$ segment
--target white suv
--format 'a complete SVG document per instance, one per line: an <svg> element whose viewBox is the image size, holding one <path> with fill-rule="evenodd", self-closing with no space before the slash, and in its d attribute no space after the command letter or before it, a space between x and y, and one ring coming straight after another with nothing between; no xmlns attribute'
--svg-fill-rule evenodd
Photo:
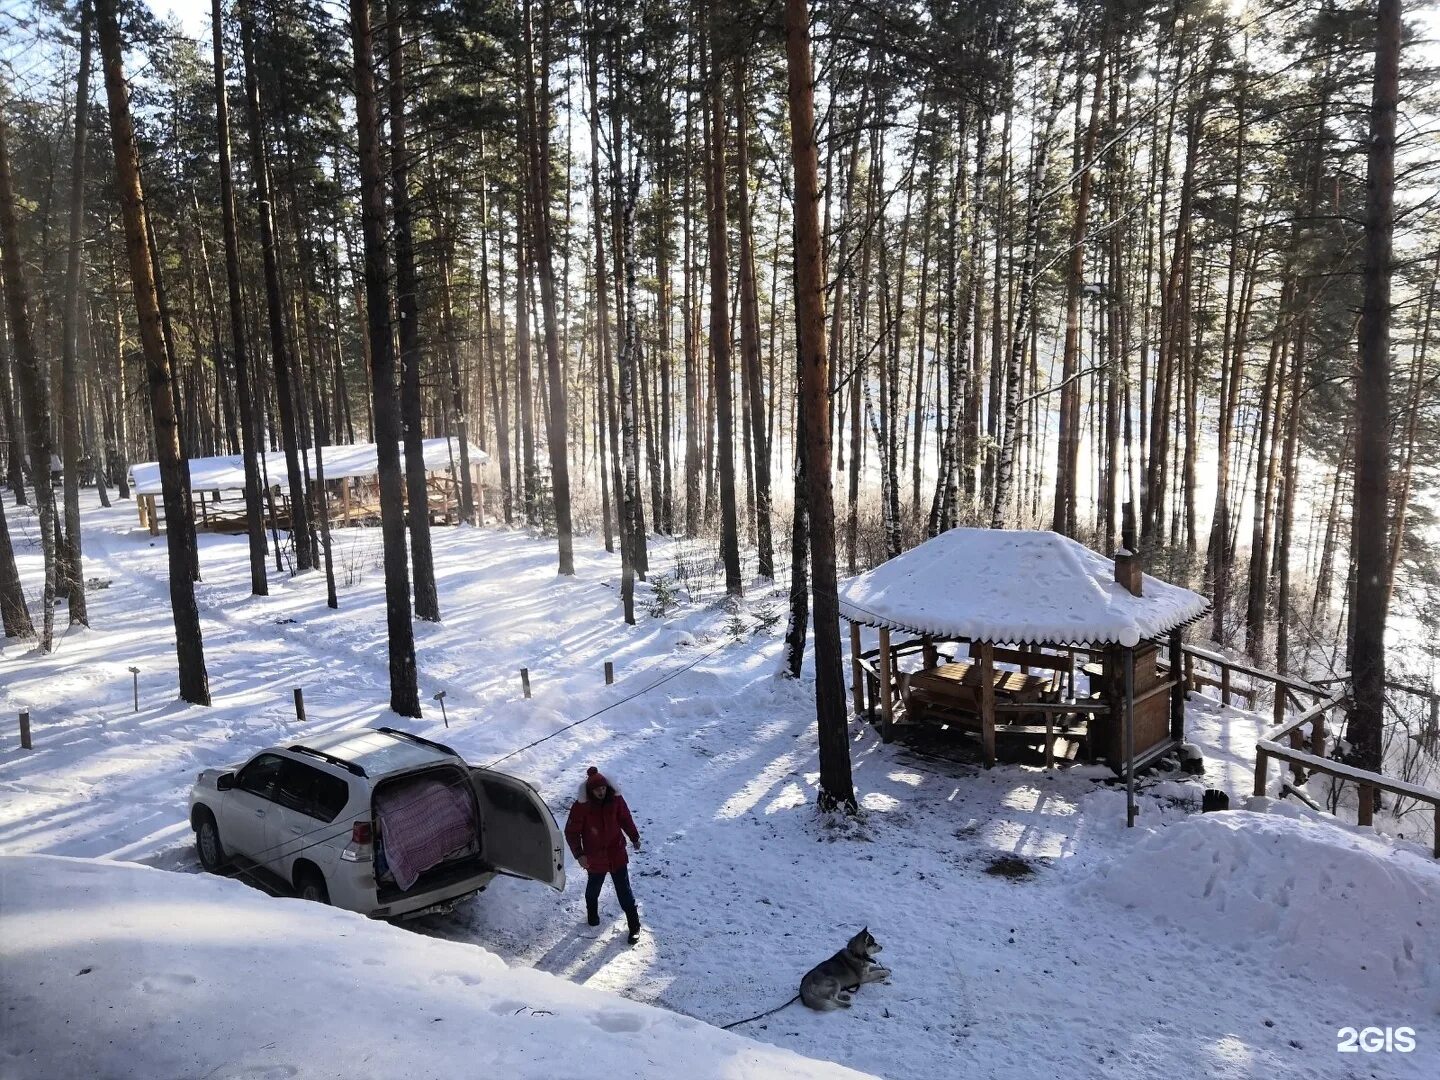
<svg viewBox="0 0 1440 1080"><path fill-rule="evenodd" d="M450 747L400 730L382 727L337 733L262 751L236 770L202 770L191 792L190 819L201 864L218 873L237 855L265 867L292 883L299 896L381 918L409 917L452 909L457 902L485 888L498 872L539 881L564 890L564 840L548 807L533 788L515 777L469 765Z"/></svg>

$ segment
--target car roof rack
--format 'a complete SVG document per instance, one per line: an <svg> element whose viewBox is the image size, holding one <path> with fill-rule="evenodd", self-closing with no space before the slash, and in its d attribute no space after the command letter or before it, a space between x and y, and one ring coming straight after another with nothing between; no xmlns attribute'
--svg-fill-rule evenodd
<svg viewBox="0 0 1440 1080"><path fill-rule="evenodd" d="M383 726L375 730L434 748L457 758L462 756L450 746L397 728Z"/></svg>
<svg viewBox="0 0 1440 1080"><path fill-rule="evenodd" d="M286 748L291 752L315 756L331 764L345 769L354 775L364 778L368 776L364 768L357 763L345 760L329 753L301 744L293 744Z"/></svg>

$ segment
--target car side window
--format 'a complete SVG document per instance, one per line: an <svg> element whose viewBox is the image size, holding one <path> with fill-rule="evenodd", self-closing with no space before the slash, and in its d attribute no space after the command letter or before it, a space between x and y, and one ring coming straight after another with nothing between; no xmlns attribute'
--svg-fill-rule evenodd
<svg viewBox="0 0 1440 1080"><path fill-rule="evenodd" d="M338 776L317 772L312 815L327 823L334 821L349 800L350 790L346 781Z"/></svg>
<svg viewBox="0 0 1440 1080"><path fill-rule="evenodd" d="M345 781L302 762L286 759L281 767L275 790L275 801L285 807L325 822L332 822L348 800L349 790Z"/></svg>
<svg viewBox="0 0 1440 1080"><path fill-rule="evenodd" d="M268 800L273 800L276 781L284 759L275 754L262 754L244 767L239 773L236 780L236 787Z"/></svg>

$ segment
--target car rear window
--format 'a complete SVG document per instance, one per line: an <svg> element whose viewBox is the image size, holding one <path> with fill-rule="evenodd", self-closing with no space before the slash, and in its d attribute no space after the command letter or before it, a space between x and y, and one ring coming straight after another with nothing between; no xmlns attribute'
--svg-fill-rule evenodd
<svg viewBox="0 0 1440 1080"><path fill-rule="evenodd" d="M301 762L285 759L275 790L275 801L286 807L326 822L334 821L348 800L349 790L346 781Z"/></svg>

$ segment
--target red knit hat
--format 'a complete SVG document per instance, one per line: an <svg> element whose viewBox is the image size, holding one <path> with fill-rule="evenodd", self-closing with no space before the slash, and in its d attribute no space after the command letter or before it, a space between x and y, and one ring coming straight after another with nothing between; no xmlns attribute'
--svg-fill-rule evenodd
<svg viewBox="0 0 1440 1080"><path fill-rule="evenodd" d="M603 786L608 788L612 787L606 777L594 766L587 767L587 777L585 783L586 791L593 791L595 788Z"/></svg>

